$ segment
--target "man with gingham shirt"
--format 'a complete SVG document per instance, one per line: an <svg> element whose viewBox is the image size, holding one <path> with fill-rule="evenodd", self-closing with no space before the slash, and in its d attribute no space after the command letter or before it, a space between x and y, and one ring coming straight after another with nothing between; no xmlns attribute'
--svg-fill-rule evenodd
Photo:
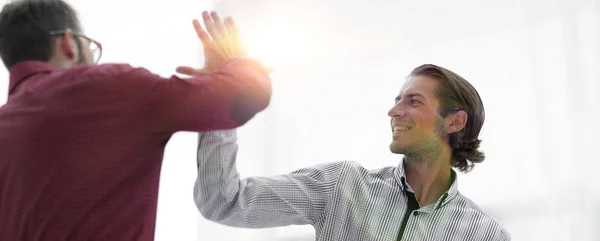
<svg viewBox="0 0 600 241"><path fill-rule="evenodd" d="M473 202L458 192L455 169L466 173L484 160L484 154L478 150L480 141L478 136L484 121L484 107L477 91L471 84L454 72L438 66L427 64L415 68L409 76L389 112L392 136L391 152L405 155L398 165L373 170L369 170L354 162L346 161L318 165L302 169L283 175L268 177L250 177L241 180L235 166L237 149L235 130L230 130L201 133L199 138L198 159L199 174L194 189L195 202L200 212L205 218L228 226L250 228L265 228L309 224L315 227L317 241L416 240L506 241L511 240L509 232L486 214Z"/></svg>

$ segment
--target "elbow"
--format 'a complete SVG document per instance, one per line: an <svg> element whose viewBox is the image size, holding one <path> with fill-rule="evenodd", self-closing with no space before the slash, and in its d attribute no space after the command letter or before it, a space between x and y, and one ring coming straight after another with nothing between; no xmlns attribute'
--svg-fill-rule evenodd
<svg viewBox="0 0 600 241"><path fill-rule="evenodd" d="M231 119L235 122L241 126L246 123L251 119L258 113L266 109L270 103L271 99L271 93L270 89L268 90L250 90L242 92L237 96L232 105L231 112Z"/></svg>
<svg viewBox="0 0 600 241"><path fill-rule="evenodd" d="M201 216L208 220L216 222L218 222L222 220L220 213L222 203L220 203L214 200L210 200L209 198L205 198L201 197L197 194L195 197L195 204Z"/></svg>
<svg viewBox="0 0 600 241"><path fill-rule="evenodd" d="M232 70L227 72L234 78L229 82L233 85L232 87L237 90L231 106L231 120L240 125L240 126L244 124L254 117L258 113L266 109L270 104L272 93L272 83L268 71L258 62L251 60L249 61L240 61L235 65L239 68L229 68Z"/></svg>
<svg viewBox="0 0 600 241"><path fill-rule="evenodd" d="M232 227L248 227L246 220L243 213L237 204L237 200L229 200L222 195L214 193L207 193L208 195L201 196L196 193L195 198L194 197L196 206L202 217L210 221L218 223L224 225Z"/></svg>
<svg viewBox="0 0 600 241"><path fill-rule="evenodd" d="M205 206L197 204L196 205L197 207L199 212L203 218L204 218L211 221L217 222L221 221L218 217L217 212L214 211L214 209L210 209Z"/></svg>
<svg viewBox="0 0 600 241"><path fill-rule="evenodd" d="M228 219L231 214L231 203L226 201L219 197L223 197L216 194L210 197L206 196L196 195L194 199L195 199L195 204L201 216L208 220L219 223L223 224L227 224Z"/></svg>

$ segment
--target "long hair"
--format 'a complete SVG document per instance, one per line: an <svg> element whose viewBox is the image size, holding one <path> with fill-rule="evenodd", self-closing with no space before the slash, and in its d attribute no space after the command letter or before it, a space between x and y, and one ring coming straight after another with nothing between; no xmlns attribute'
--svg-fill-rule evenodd
<svg viewBox="0 0 600 241"><path fill-rule="evenodd" d="M442 117L446 117L449 114L461 110L465 111L468 116L467 122L464 128L460 131L449 135L449 144L452 149L452 166L465 173L471 171L475 164L483 162L485 158L485 154L478 149L481 142L479 135L485 119L485 113L482 101L476 89L466 80L457 74L445 68L430 64L425 64L416 68L411 72L410 76L427 76L441 81L436 90L436 95L440 104L439 112Z"/></svg>

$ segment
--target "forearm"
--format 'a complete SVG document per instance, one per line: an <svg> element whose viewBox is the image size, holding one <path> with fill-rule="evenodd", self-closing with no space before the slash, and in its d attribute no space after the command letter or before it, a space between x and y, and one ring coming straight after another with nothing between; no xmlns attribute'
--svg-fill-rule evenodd
<svg viewBox="0 0 600 241"><path fill-rule="evenodd" d="M238 127L244 124L252 118L257 113L266 109L270 102L272 94L272 86L269 74L265 67L256 61L250 60L238 60L230 63L223 68L222 72L224 76L223 80L228 80L229 87L238 90L231 106L231 119L236 123Z"/></svg>
<svg viewBox="0 0 600 241"><path fill-rule="evenodd" d="M236 143L237 138L235 130L224 130L204 133L199 133L199 144L197 157L198 161L198 176L195 183L194 190L194 196L195 202L201 214L208 219L219 222L230 219L231 213L231 206L235 204L239 190L239 183L240 181L235 162L238 147Z"/></svg>
<svg viewBox="0 0 600 241"><path fill-rule="evenodd" d="M263 110L269 105L271 96L271 82L267 71L258 63L251 60L242 59L230 61L215 73L183 79L174 76L170 79L156 82L151 93L154 100L151 106L151 115L159 120L157 129L170 132L183 131L193 131L198 132L236 128L246 123L257 113Z"/></svg>

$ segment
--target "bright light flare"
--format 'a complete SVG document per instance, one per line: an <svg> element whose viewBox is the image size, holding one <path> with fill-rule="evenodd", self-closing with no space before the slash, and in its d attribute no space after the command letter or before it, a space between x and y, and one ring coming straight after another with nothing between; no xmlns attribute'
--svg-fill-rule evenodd
<svg viewBox="0 0 600 241"><path fill-rule="evenodd" d="M257 59L267 66L275 68L281 67L306 59L313 50L309 38L300 29L291 27L287 24L282 22L276 24L262 25L251 32L250 31L242 33L242 38L251 58Z"/></svg>

